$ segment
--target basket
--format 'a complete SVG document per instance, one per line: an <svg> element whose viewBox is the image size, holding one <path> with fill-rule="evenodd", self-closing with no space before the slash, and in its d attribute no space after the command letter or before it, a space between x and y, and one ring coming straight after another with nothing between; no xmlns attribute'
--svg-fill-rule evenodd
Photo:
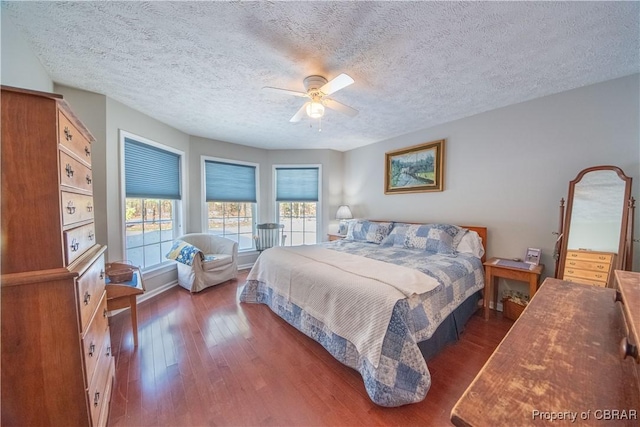
<svg viewBox="0 0 640 427"><path fill-rule="evenodd" d="M521 305L514 302L507 298L502 300L503 304L503 316L508 319L516 321L522 313L525 307Z"/></svg>
<svg viewBox="0 0 640 427"><path fill-rule="evenodd" d="M106 264L105 268L105 272L107 276L112 283L120 283L129 281L133 279L133 271L139 268L133 266L130 261L119 261Z"/></svg>

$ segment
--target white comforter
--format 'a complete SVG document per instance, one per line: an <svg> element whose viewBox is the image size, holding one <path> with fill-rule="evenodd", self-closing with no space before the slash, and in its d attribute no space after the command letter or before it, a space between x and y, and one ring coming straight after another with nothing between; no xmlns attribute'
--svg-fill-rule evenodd
<svg viewBox="0 0 640 427"><path fill-rule="evenodd" d="M289 300L329 327L336 334L350 341L364 357L368 359L374 367L378 367L383 340L396 302L401 299L432 290L439 284L436 279L416 270L350 254L338 252L315 246L300 246L295 248L275 247L264 251L256 262L247 279L268 283Z"/></svg>

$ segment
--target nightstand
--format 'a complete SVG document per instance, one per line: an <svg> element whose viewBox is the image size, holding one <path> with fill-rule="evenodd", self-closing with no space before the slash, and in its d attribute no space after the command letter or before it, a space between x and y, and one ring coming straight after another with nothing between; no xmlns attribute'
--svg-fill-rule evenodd
<svg viewBox="0 0 640 427"><path fill-rule="evenodd" d="M544 269L544 264L539 264L530 270L500 265L496 265L500 258L493 257L484 263L485 269L485 277L484 308L484 315L485 319L489 319L489 298L494 302L494 308L497 307L498 287L498 277L525 282L529 283L529 298L533 297L537 289L540 276Z"/></svg>
<svg viewBox="0 0 640 427"><path fill-rule="evenodd" d="M335 233L328 233L328 240L331 241L340 240L345 238L347 236Z"/></svg>

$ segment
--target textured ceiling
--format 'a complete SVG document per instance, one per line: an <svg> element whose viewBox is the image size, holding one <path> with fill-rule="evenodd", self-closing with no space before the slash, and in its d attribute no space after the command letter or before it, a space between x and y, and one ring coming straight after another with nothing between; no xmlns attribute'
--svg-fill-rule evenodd
<svg viewBox="0 0 640 427"><path fill-rule="evenodd" d="M2 11L21 32L52 79L58 83L100 93L192 135L264 148L330 148L342 151L519 102L639 72L640 2L183 2L2 2ZM288 123L305 99L261 91L265 85L304 91L303 78L316 73L330 79L344 72L354 78L356 82L331 97L360 111L354 119L328 109L318 133L317 122L305 117L299 124Z"/></svg>

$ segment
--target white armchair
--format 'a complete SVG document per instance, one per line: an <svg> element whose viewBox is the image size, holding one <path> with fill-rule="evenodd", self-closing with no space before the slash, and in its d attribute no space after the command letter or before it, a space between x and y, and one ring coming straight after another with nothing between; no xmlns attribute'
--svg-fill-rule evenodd
<svg viewBox="0 0 640 427"><path fill-rule="evenodd" d="M195 257L191 266L178 262L177 264L179 285L192 292L198 292L208 287L219 284L236 277L238 270L237 266L238 248L238 243L229 239L219 236L203 233L191 233L178 238L194 246L200 250L204 256L204 260L199 256Z"/></svg>

